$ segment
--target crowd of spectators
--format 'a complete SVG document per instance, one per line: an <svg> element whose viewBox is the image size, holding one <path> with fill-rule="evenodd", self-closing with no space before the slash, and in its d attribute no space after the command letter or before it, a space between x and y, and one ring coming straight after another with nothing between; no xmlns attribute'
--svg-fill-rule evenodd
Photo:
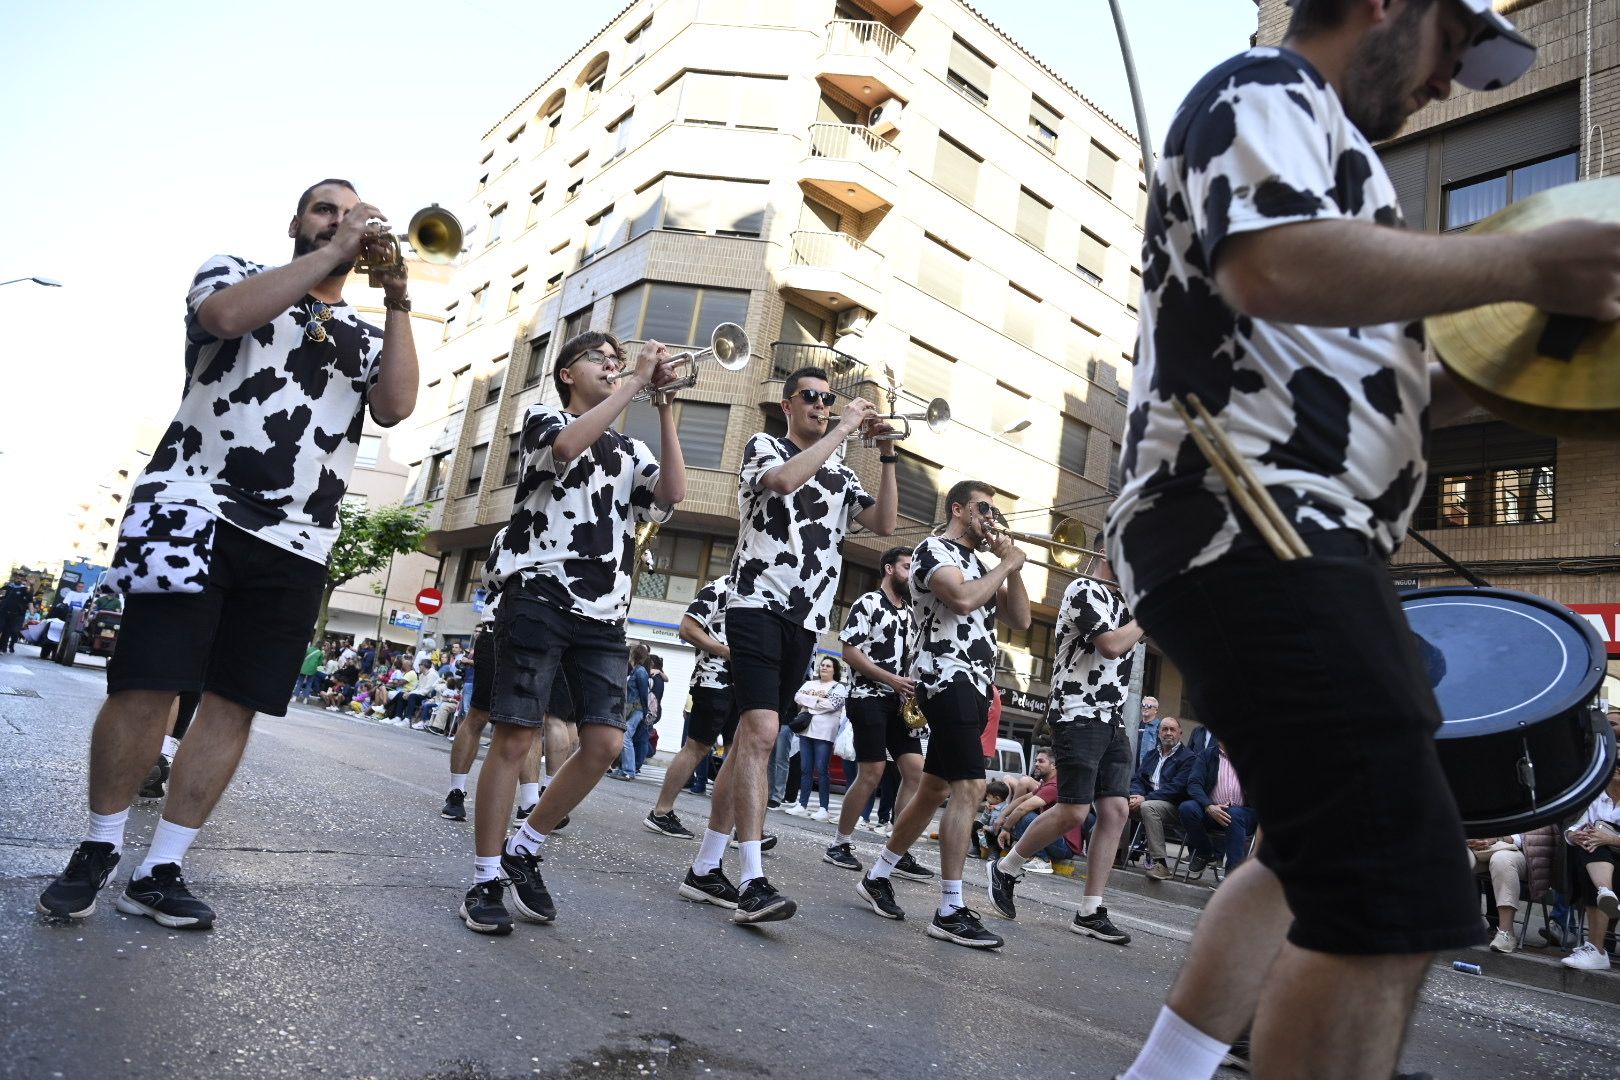
<svg viewBox="0 0 1620 1080"><path fill-rule="evenodd" d="M348 712L394 726L425 729L451 736L464 709L465 691L472 674L471 655L457 642L440 651L429 637L417 649L385 643L379 646L368 638L354 644L330 637L308 649L293 689L293 699L300 703L317 703L329 712Z"/></svg>

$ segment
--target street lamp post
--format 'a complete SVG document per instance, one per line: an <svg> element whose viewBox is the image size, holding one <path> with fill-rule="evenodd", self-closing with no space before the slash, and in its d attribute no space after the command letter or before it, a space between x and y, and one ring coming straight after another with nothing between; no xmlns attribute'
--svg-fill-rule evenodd
<svg viewBox="0 0 1620 1080"><path fill-rule="evenodd" d="M30 281L36 284L47 287L61 287L62 283L56 280L40 276L24 276L0 282L0 286L26 281Z"/></svg>

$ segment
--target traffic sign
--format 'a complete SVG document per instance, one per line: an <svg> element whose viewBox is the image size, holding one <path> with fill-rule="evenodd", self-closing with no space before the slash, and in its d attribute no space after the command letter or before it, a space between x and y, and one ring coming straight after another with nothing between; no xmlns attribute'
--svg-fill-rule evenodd
<svg viewBox="0 0 1620 1080"><path fill-rule="evenodd" d="M423 613L427 615L435 614L443 607L443 593L438 589L429 587L421 590L415 598L415 606Z"/></svg>

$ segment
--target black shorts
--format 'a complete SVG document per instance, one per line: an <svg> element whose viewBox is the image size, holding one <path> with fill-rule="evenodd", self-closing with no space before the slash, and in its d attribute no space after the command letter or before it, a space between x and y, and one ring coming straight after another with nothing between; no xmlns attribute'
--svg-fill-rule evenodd
<svg viewBox="0 0 1620 1080"><path fill-rule="evenodd" d="M221 519L216 524L207 586L194 594L131 594L127 598L117 643L107 668L108 694L131 690L209 691L260 713L284 716L311 637L324 586L325 565L260 540Z"/></svg>
<svg viewBox="0 0 1620 1080"><path fill-rule="evenodd" d="M1127 797L1133 770L1131 742L1122 724L1099 718L1084 717L1059 721L1051 724L1053 757L1057 772L1058 803L1088 805L1100 798Z"/></svg>
<svg viewBox="0 0 1620 1080"><path fill-rule="evenodd" d="M731 690L694 686L690 690L691 708L687 716L686 738L711 746L723 735L728 746L732 743L737 721L737 714L733 707L733 695Z"/></svg>
<svg viewBox="0 0 1620 1080"><path fill-rule="evenodd" d="M629 651L622 627L568 613L519 590L506 592L493 629L495 665L490 680L489 717L495 722L538 729L548 714L583 723L626 729L625 696ZM539 701L547 702L546 709L538 708Z"/></svg>
<svg viewBox="0 0 1620 1080"><path fill-rule="evenodd" d="M726 627L735 706L740 714L753 710L775 711L781 724L797 713L795 694L806 679L816 640L814 632L766 609L731 607L726 612Z"/></svg>
<svg viewBox="0 0 1620 1080"><path fill-rule="evenodd" d="M986 777L982 738L988 719L989 699L981 694L968 682L956 680L920 699L922 710L928 721L930 736L924 762L924 772L947 781L982 780Z"/></svg>
<svg viewBox="0 0 1620 1080"><path fill-rule="evenodd" d="M490 698L495 662L495 649L492 632L488 627L480 627L475 635L473 656L472 691L469 706L487 713L490 707ZM565 667L562 679L553 680L547 715L557 717L569 723L574 723L573 689L568 682L568 672Z"/></svg>
<svg viewBox="0 0 1620 1080"><path fill-rule="evenodd" d="M901 703L897 695L890 694L877 697L851 697L847 703L847 714L852 726L857 762L882 762L891 756L897 761L905 754L923 754L919 731L909 729L901 718Z"/></svg>
<svg viewBox="0 0 1620 1080"><path fill-rule="evenodd" d="M1281 562L1264 549L1235 552L1156 587L1135 609L1140 624L1181 672L1197 716L1226 747L1264 831L1258 857L1280 880L1294 920L1287 937L1295 946L1327 953L1365 955L1414 954L1478 944L1484 940L1475 885L1464 850L1461 818L1438 760L1433 735L1443 721L1389 576L1358 535L1340 531L1310 538L1313 557Z"/></svg>

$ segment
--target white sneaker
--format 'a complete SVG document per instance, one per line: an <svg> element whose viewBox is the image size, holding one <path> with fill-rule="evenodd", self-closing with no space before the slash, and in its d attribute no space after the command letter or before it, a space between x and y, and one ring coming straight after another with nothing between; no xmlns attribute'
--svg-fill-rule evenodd
<svg viewBox="0 0 1620 1080"><path fill-rule="evenodd" d="M809 811L795 801L784 810L786 814L797 817L808 816Z"/></svg>
<svg viewBox="0 0 1620 1080"><path fill-rule="evenodd" d="M1571 968L1585 970L1607 970L1610 966L1610 961L1606 953L1587 941L1577 948L1560 962L1564 965Z"/></svg>
<svg viewBox="0 0 1620 1080"><path fill-rule="evenodd" d="M425 730L426 724L424 723L419 721L411 724L410 726L412 730Z"/></svg>
<svg viewBox="0 0 1620 1080"><path fill-rule="evenodd" d="M1505 954L1513 953L1517 950L1518 944L1515 935L1508 931L1499 929L1495 934L1489 946L1492 951Z"/></svg>
<svg viewBox="0 0 1620 1080"><path fill-rule="evenodd" d="M827 810L823 808L819 808L809 815L812 821L824 822L828 820L830 816Z"/></svg>
<svg viewBox="0 0 1620 1080"><path fill-rule="evenodd" d="M1044 858L1028 860L1024 867L1025 872L1040 874L1047 874L1049 875L1054 873L1051 863Z"/></svg>
<svg viewBox="0 0 1620 1080"><path fill-rule="evenodd" d="M1602 911L1612 920L1620 915L1620 899L1612 888L1605 887L1599 887L1597 894L1597 906Z"/></svg>

